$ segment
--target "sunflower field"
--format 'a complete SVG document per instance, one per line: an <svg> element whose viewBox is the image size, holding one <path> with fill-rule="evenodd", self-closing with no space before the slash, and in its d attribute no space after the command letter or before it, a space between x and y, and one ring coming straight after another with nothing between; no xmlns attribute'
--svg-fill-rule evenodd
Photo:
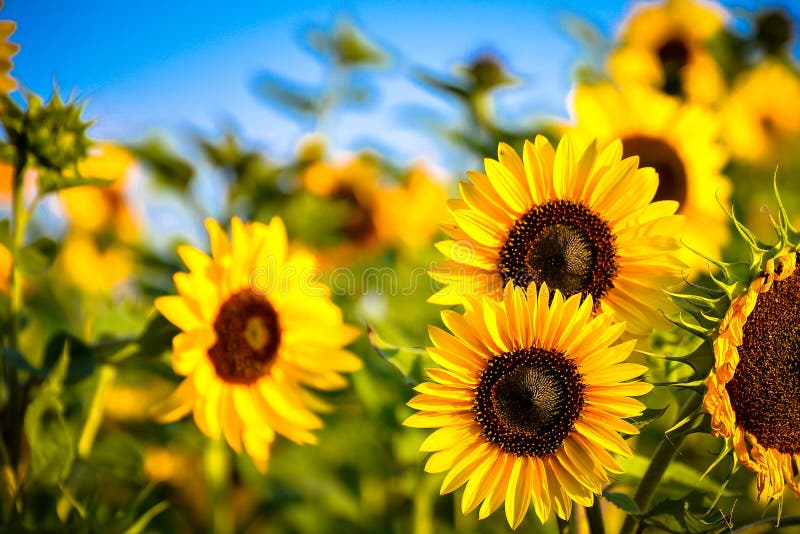
<svg viewBox="0 0 800 534"><path fill-rule="evenodd" d="M599 29L577 11L564 16L560 30L581 52L558 83L513 73L501 49L462 50L462 60L438 70L422 66L365 26L343 16L299 34L320 75L316 87L293 81L295 61L259 76L247 89L286 122L258 125L266 133L293 123L287 151L271 147L229 123L215 129L149 124L159 133L103 138L103 122L134 123L130 116L93 115L92 88L35 92L20 73L28 46L35 50L51 37L29 30L63 7L32 0L28 16L0 24L0 532L446 533L800 533L800 69L796 13L791 6L660 0L616 6L613 28ZM446 158L398 157L407 137L372 116L390 70L402 88L426 93L428 109L403 109L407 122ZM564 113L507 113L506 95L535 84L570 88L558 94ZM359 116L380 142L340 140ZM526 61L548 54L547 40L530 31ZM193 95L173 96L167 83L158 90L174 105ZM432 6L424 17L448 17ZM9 4L0 19L21 12Z"/></svg>

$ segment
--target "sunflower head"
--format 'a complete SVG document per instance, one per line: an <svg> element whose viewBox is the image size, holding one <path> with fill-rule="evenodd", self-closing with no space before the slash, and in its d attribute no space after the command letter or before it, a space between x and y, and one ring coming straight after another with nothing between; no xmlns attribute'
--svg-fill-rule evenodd
<svg viewBox="0 0 800 534"><path fill-rule="evenodd" d="M731 189L730 182L720 173L728 158L726 150L719 141L719 121L716 114L699 105L685 102L645 86L637 85L617 87L610 83L580 84L573 91L573 111L576 133L586 139L597 138L601 145L620 138L624 157L638 156L640 167L652 167L658 175L659 180L654 200L672 200L679 203L678 211L686 220L682 240L692 248L717 255L729 239L728 218L710 199L716 197L722 203L727 202ZM699 266L696 255L684 248L680 255L681 261L695 267Z"/></svg>
<svg viewBox="0 0 800 534"><path fill-rule="evenodd" d="M778 219L772 221L779 238L775 244L762 243L733 217L734 223L750 249L749 267L744 273L736 272L733 265L711 260L720 267L720 272L711 277L715 284L713 288L695 288L705 294L675 295L676 300L694 319L682 318L678 321L688 329L713 341L714 365L705 381L703 408L710 415L713 434L727 440L722 456L734 451L734 461L756 473L759 498L781 498L785 488L790 487L800 498L800 336L800 273L797 269L797 254L800 249L800 235L788 222L788 217L779 199Z"/></svg>
<svg viewBox="0 0 800 534"><path fill-rule="evenodd" d="M774 166L781 155L796 148L800 139L800 79L795 71L775 60L767 60L742 75L735 81L733 89L723 108L724 138L732 155L749 162L763 162L768 166Z"/></svg>
<svg viewBox="0 0 800 534"><path fill-rule="evenodd" d="M445 214L447 196L444 185L434 177L430 171L421 166L415 166L410 172L407 184L387 188L376 195L375 202L375 226L380 242L398 244L413 250L430 245L439 229L439 223Z"/></svg>
<svg viewBox="0 0 800 534"><path fill-rule="evenodd" d="M73 228L82 232L98 234L103 233L112 233L123 240L134 240L139 232L139 224L125 197L125 189L134 159L131 153L123 148L112 144L104 143L92 148L88 157L79 163L77 175L81 177L108 180L108 185L100 186L84 186L65 189L58 193L66 215L69 219ZM70 172L65 175L72 177Z"/></svg>
<svg viewBox="0 0 800 534"><path fill-rule="evenodd" d="M183 331L174 338L172 361L175 372L186 377L176 391L160 408L160 418L165 421L175 420L192 411L199 429L213 438L222 435L238 453L243 447L262 471L266 469L270 446L276 432L298 443L316 443L313 431L323 424L313 411L326 405L307 389L335 390L347 386L341 373L360 369L361 361L342 347L358 336L358 330L343 323L341 311L330 301L327 288L318 284L313 258L306 254L289 251L283 222L276 217L268 226L257 222L246 224L234 217L230 239L212 219L206 223L211 240L211 256L187 245L178 251L190 272L174 275L179 295L157 298L155 305L165 317Z"/></svg>
<svg viewBox="0 0 800 534"><path fill-rule="evenodd" d="M464 316L452 311L442 311L442 318L451 334L432 326L429 330L434 347L427 350L440 368L427 370L432 381L415 387L419 394L409 401L409 406L420 411L405 420L406 426L437 429L421 445L421 450L432 453L424 469L429 472L447 471L441 493L448 493L466 483L461 510L466 514L480 505L479 518L485 518L504 503L507 520L514 529L521 523L531 503L543 524L552 512L568 520L573 502L588 507L609 480L608 473L621 473L620 467L609 452L630 456L631 450L619 433L636 434L636 429L624 419L641 414L645 406L631 397L649 392L651 385L633 380L647 369L642 366L625 362L636 340L614 344L626 328L606 313L593 316L593 297L576 294L565 299L559 290L550 291L546 284L530 286L526 291L509 282L498 301L487 297L467 297Z"/></svg>
<svg viewBox="0 0 800 534"><path fill-rule="evenodd" d="M725 14L716 6L691 0L667 0L663 2L639 4L620 31L620 45L609 55L609 69L615 81L642 83L671 95L680 96L693 101L710 104L724 92L724 79L718 65L707 49L707 42L723 28Z"/></svg>
<svg viewBox="0 0 800 534"><path fill-rule="evenodd" d="M522 158L508 145L500 144L498 160L485 159L486 173L469 172L470 181L459 184L462 198L448 202L452 220L443 230L453 239L436 245L451 259L437 265L431 272L432 277L447 285L430 300L445 304L457 304L462 295L487 293L498 297L507 282L526 289L530 283L545 284L567 296L575 294L592 297L597 309L610 311L628 322L629 332L643 336L663 320L658 308L667 304L659 288L677 281L680 263L674 256L679 247L675 236L680 234L681 217L673 215L679 204L671 200L651 202L658 188L658 177L652 168L638 168L638 157L623 158L623 145L617 140L599 150L595 142L586 144L567 134L555 150L543 136L525 144Z"/></svg>

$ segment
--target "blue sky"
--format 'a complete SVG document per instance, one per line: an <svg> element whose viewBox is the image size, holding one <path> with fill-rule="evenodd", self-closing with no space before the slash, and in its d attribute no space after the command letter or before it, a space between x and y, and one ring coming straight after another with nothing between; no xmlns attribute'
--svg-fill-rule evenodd
<svg viewBox="0 0 800 534"><path fill-rule="evenodd" d="M518 122L520 118L544 114L564 116L571 69L582 54L579 44L563 30L565 17L572 12L588 20L610 36L634 2L569 0L560 3L499 1L385 2L370 1L314 2L231 1L226 3L86 0L71 2L56 0L8 0L1 14L18 22L18 29L12 39L23 47L15 60L14 75L33 91L48 95L55 79L62 89L89 99L89 115L98 121L92 133L98 137L132 140L154 131L164 131L179 137L191 131L218 132L224 124L235 124L248 140L276 154L287 154L302 131L294 121L263 103L252 91L254 79L265 70L308 85L320 81L319 65L301 45L303 35L311 27L330 28L338 17L347 16L396 57L393 65L372 78L381 98L368 109L338 115L333 142L336 147L359 147L367 137L401 158L423 158L441 163L443 157L432 136L407 119L411 110L429 106L446 118L455 117L441 99L408 79L413 66L442 72L480 50L496 51L525 83L504 95L500 112ZM725 3L753 7L757 2Z"/></svg>

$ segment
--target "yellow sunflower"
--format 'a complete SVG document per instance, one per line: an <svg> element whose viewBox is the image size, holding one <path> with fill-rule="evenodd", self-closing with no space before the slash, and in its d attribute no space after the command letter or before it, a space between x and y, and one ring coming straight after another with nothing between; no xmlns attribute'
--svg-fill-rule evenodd
<svg viewBox="0 0 800 534"><path fill-rule="evenodd" d="M12 57L18 52L20 47L16 44L9 41L9 39L16 29L16 22L8 20L2 20L0 23L0 92L8 93L17 88L16 80L10 74L13 67ZM0 2L1 9L4 2Z"/></svg>
<svg viewBox="0 0 800 534"><path fill-rule="evenodd" d="M276 432L298 443L316 443L316 438L312 431L322 426L322 421L311 411L328 407L305 387L329 390L344 388L348 382L340 373L358 370L362 364L358 358L342 347L358 336L358 330L343 323L341 311L330 301L328 289L314 281L318 274L311 255L289 251L283 222L275 217L268 225L257 222L246 224L234 217L230 239L213 219L206 222L211 244L211 257L188 245L177 250L189 269L189 273L177 273L174 278L179 295L157 298L155 304L162 314L184 332L174 337L172 361L175 372L186 377L163 408L162 421L173 421L191 412L200 430L214 439L222 435L237 453L244 448L260 470L266 471L270 446Z"/></svg>
<svg viewBox="0 0 800 534"><path fill-rule="evenodd" d="M91 234L83 232L70 232L65 236L58 260L58 266L68 280L88 293L94 295L106 294L129 277L133 270L133 255L129 249L116 243L104 243Z"/></svg>
<svg viewBox="0 0 800 534"><path fill-rule="evenodd" d="M749 162L762 162L770 166L775 166L786 152L797 147L797 143L800 138L800 81L797 74L784 65L775 61L766 61L741 76L736 81L733 89L723 108L722 118L724 138L732 155Z"/></svg>
<svg viewBox="0 0 800 534"><path fill-rule="evenodd" d="M687 103L644 86L630 86L620 90L608 83L592 85L580 85L574 91L574 117L577 131L587 139L598 138L601 145L616 139L621 139L624 157L639 156L639 166L653 167L659 175L659 181L654 200L673 200L679 203L678 213L684 215L686 222L682 238L693 248L715 256L719 255L721 248L729 239L728 218L713 200L726 203L730 195L731 185L721 172L727 160L727 153L718 141L719 127L716 115L706 109L695 104ZM697 263L697 257L687 250L680 257L686 263Z"/></svg>
<svg viewBox="0 0 800 534"><path fill-rule="evenodd" d="M381 242L401 244L411 249L417 249L423 246L429 246L438 232L440 222L446 213L447 194L444 185L432 178L431 173L421 166L412 168L407 186L390 187L378 194L375 203L375 227Z"/></svg>
<svg viewBox="0 0 800 534"><path fill-rule="evenodd" d="M630 397L647 393L653 386L634 380L647 369L643 366L624 362L631 352L636 340L613 344L624 333L624 323L613 323L611 314L603 313L593 317L593 300L575 295L565 300L557 289L552 294L546 284L528 287L527 292L508 283L499 301L484 297L467 297L463 316L453 311L442 311L442 319L452 334L431 326L429 330L434 346L427 351L441 368L427 371L432 380L414 388L420 393L409 401L409 406L420 411L404 421L406 426L437 429L422 443L421 450L431 452L424 470L434 473L447 471L441 490L445 494L465 484L461 509L466 515L480 504L479 518L486 518L505 501L506 518L513 529L520 524L531 504L543 524L552 510L563 519L569 519L573 502L589 507L609 479L608 474L623 472L610 453L631 456L631 450L619 433L636 434L637 430L624 419L641 414L645 405Z"/></svg>
<svg viewBox="0 0 800 534"><path fill-rule="evenodd" d="M538 136L534 142L526 142L522 160L509 145L500 144L498 161L485 159L486 173L468 172L471 182L460 183L462 198L448 203L454 223L443 228L451 239L436 246L451 259L434 266L430 275L445 285L430 301L443 304L458 304L462 295L485 293L498 295L508 280L525 289L531 283L544 283L568 296L578 293L592 296L598 310L613 312L619 320L626 320L631 334L645 335L664 319L658 309L666 304L661 288L677 281L681 263L674 257L679 245L674 237L681 233L681 217L673 215L679 204L671 200L651 201L658 188L658 177L652 168L638 169L638 157L623 158L623 146L617 139L600 151L594 142L586 146L567 134L555 150L544 137Z"/></svg>
<svg viewBox="0 0 800 534"><path fill-rule="evenodd" d="M111 233L125 241L133 240L139 234L139 222L135 214L129 207L124 190L127 185L127 179L134 160L132 154L123 148L112 144L104 143L94 147L88 158L79 163L78 170L81 177L109 180L109 184L105 186L83 186L62 190L59 195L64 210L74 229L89 233Z"/></svg>
<svg viewBox="0 0 800 534"><path fill-rule="evenodd" d="M648 85L669 94L684 97L689 100L705 104L713 104L725 91L725 82L721 70L707 48L707 42L723 28L726 14L717 4L687 0L667 0L659 3L642 3L637 6L621 29L619 37L620 44L609 56L608 67L612 77L618 82L626 84L630 82Z"/></svg>
<svg viewBox="0 0 800 534"><path fill-rule="evenodd" d="M733 300L725 315L714 343L715 367L706 381L707 390L704 399L704 408L711 416L713 434L727 439L740 463L757 474L758 498L779 499L787 485L800 499L800 359L797 352L800 347L800 273L797 269L797 246L792 251L767 261L762 274L751 282L746 293Z"/></svg>

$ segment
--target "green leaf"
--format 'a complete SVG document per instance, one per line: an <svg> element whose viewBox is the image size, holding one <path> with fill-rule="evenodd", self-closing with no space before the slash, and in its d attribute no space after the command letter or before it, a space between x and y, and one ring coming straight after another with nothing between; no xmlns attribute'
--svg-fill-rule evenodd
<svg viewBox="0 0 800 534"><path fill-rule="evenodd" d="M667 499L656 504L650 512L639 516L641 522L647 525L658 528L662 531L678 534L716 534L730 531L730 527L725 523L723 515L718 512L709 512L704 493L699 491L693 491L683 498L677 499Z"/></svg>
<svg viewBox="0 0 800 534"><path fill-rule="evenodd" d="M136 156L143 163L148 167L158 182L181 193L185 193L195 174L194 168L187 162L171 152L164 143L156 139L152 139L140 144L128 147Z"/></svg>
<svg viewBox="0 0 800 534"><path fill-rule="evenodd" d="M113 183L113 180L89 177L67 177L58 172L49 170L43 170L39 175L39 187L42 194L53 192L75 187L87 186L104 187Z"/></svg>
<svg viewBox="0 0 800 534"><path fill-rule="evenodd" d="M125 534L138 534L144 531L152 520L159 514L169 508L169 503L165 501L161 501L149 509L130 527L125 532Z"/></svg>
<svg viewBox="0 0 800 534"><path fill-rule="evenodd" d="M95 369L95 357L91 349L79 339L71 334L63 331L54 334L49 340L44 350L43 363L43 369L49 370L59 363L61 356L66 350L69 354L69 365L64 379L65 383L74 383L89 377Z"/></svg>
<svg viewBox="0 0 800 534"><path fill-rule="evenodd" d="M99 342L92 347L97 359L107 362L120 362L133 358L157 358L171 348L173 338L181 331L157 312L148 322L141 334L135 338L110 340Z"/></svg>
<svg viewBox="0 0 800 534"><path fill-rule="evenodd" d="M375 351L386 361L398 370L408 384L412 386L416 386L425 380L425 368L431 366L431 361L425 350L421 348L411 348L399 347L390 343L385 340L376 332L372 326L368 325L368 337Z"/></svg>
<svg viewBox="0 0 800 534"><path fill-rule="evenodd" d="M720 490L720 485L708 477L703 477L703 473L681 462L673 461L668 468L662 479L662 486L678 486L685 490L692 490L696 489L705 492L715 494ZM650 463L651 459L640 455L635 455L634 457L628 458L621 457L617 459L625 474L619 476L621 482L622 478L630 477L640 479L646 470Z"/></svg>
<svg viewBox="0 0 800 534"><path fill-rule="evenodd" d="M640 512L638 505L633 500L630 496L622 493L605 491L603 495L607 500L622 510L629 514L639 514Z"/></svg>
<svg viewBox="0 0 800 534"><path fill-rule="evenodd" d="M58 252L59 246L54 240L45 237L41 237L33 242L21 248L17 254L17 263L21 271L28 277L36 277L45 274L52 265Z"/></svg>
<svg viewBox="0 0 800 534"><path fill-rule="evenodd" d="M19 351L11 347L4 347L2 350L5 361L20 371L23 371L33 376L36 376L43 379L46 375L46 372L33 366Z"/></svg>
<svg viewBox="0 0 800 534"><path fill-rule="evenodd" d="M645 409L642 415L628 419L631 424L640 431L661 417L666 412L669 407L669 405L662 408L649 408Z"/></svg>
<svg viewBox="0 0 800 534"><path fill-rule="evenodd" d="M75 457L73 438L64 417L64 406L61 399L63 384L69 365L69 350L65 348L46 380L37 391L26 411L24 421L24 430L30 445L30 481L45 486L53 486L64 480L70 473Z"/></svg>

